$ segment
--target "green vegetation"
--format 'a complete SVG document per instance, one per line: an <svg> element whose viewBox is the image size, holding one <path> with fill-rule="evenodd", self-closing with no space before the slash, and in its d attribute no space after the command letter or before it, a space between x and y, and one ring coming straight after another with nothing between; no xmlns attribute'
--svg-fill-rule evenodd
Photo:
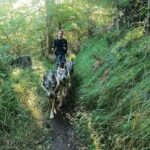
<svg viewBox="0 0 150 150"><path fill-rule="evenodd" d="M78 103L82 105L87 112L87 114L83 113L80 114L79 124L88 130L89 130L91 136L93 134L95 138L92 141L97 140L97 144L98 144L104 149L135 149L149 149L150 141L149 127L150 121L149 117L150 93L149 84L150 86L150 60L149 62L150 55L149 51L150 41L150 36L143 36L143 31L140 26L139 28L134 28L124 32L121 37L120 37L109 46L108 41L113 37L118 36L118 32L112 31L106 35L102 36L97 36L86 41L83 45L79 54L77 58L76 69L77 75L82 79L82 83L78 91L79 97L79 101Z"/></svg>
<svg viewBox="0 0 150 150"><path fill-rule="evenodd" d="M36 143L39 140L43 137L45 133L45 129L44 120L48 117L49 109L48 107L49 105L47 98L41 90L40 86L42 82L42 75L46 72L47 68L46 68L44 63L38 63L39 61L33 59L33 65L37 67L38 68L34 71L28 68L26 69L16 68L12 69L9 65L7 69L7 72L0 73L1 77L1 87L0 94L1 92L0 101L0 129L1 137L0 135L1 147L5 148L10 147L16 147L19 149L35 149ZM43 145L43 147L48 145ZM49 140L51 141L50 137ZM45 62L44 59L43 62Z"/></svg>
<svg viewBox="0 0 150 150"><path fill-rule="evenodd" d="M17 149L49 149L51 143L51 139L50 135L45 134L45 122L48 117L49 109L47 97L45 96L40 87L43 75L48 69L53 68L53 62L51 49L53 40L56 36L58 29L64 29L69 45L69 51L77 54L75 69L75 81L73 81L75 89L75 99L77 103L74 125L79 141L85 146L87 150L121 150L125 149L130 150L150 150L150 121L149 117L150 97L150 35L150 7L147 0L103 0L99 1L91 0L62 0L58 1L54 0L27 0L24 4L20 4L15 0L7 0L5 1L0 1L1 8L0 13L1 20L0 25L0 102L0 141L6 141L11 142L12 146L15 142L20 144ZM32 69L28 68L24 69L18 68L14 68L10 65L13 58L23 55L30 55L32 59L33 65ZM44 139L43 147L36 145L42 139Z"/></svg>

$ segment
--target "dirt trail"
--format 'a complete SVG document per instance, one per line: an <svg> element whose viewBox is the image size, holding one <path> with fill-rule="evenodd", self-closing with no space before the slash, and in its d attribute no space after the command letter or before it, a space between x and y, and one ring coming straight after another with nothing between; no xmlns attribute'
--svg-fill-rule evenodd
<svg viewBox="0 0 150 150"><path fill-rule="evenodd" d="M78 150L75 141L74 143L75 138L73 129L69 122L69 121L64 115L60 115L60 114L54 117L56 118L52 121L52 130L53 128L52 135L53 139L52 140L52 146L51 150Z"/></svg>
<svg viewBox="0 0 150 150"><path fill-rule="evenodd" d="M52 143L51 150L79 150L79 145L77 139L75 135L73 126L70 124L70 120L69 118L73 115L74 111L76 95L76 90L77 84L75 84L75 80L73 80L72 87L68 93L69 93L67 97L65 98L65 102L62 107L63 113L64 114L58 113L52 121L51 123L52 133Z"/></svg>
<svg viewBox="0 0 150 150"><path fill-rule="evenodd" d="M45 130L44 134L38 138L36 142L37 144L36 149L39 150L41 150L43 146L44 150L79 150L79 146L78 141L76 137L74 128L72 124L71 123L71 119L74 113L74 103L71 101L68 102L68 99L67 101L64 105L63 103L62 112L58 112L57 115L55 115L54 119L50 120L49 118L44 118L46 119L45 122L46 127L44 128Z"/></svg>

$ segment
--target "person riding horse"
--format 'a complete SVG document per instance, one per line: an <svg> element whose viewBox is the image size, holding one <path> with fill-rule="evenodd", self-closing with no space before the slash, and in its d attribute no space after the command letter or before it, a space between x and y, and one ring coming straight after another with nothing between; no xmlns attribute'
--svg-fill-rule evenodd
<svg viewBox="0 0 150 150"><path fill-rule="evenodd" d="M52 50L53 52L55 50L56 61L56 65L62 67L60 68L64 68L64 65L66 61L65 55L66 55L68 49L67 40L63 38L63 31L61 30L59 30L58 35L58 37L54 40Z"/></svg>

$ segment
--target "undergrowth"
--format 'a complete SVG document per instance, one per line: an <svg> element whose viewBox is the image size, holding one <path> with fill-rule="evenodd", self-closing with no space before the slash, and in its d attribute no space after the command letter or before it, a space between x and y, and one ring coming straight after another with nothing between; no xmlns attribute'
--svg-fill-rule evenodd
<svg viewBox="0 0 150 150"><path fill-rule="evenodd" d="M150 149L149 145L150 137L149 127L150 121L149 117L150 95L150 91L149 87L150 83L150 37L143 35L143 31L142 27L127 30L124 32L110 31L107 35L103 36L97 36L86 41L82 45L81 50L77 58L76 69L77 75L82 79L81 83L82 83L78 91L79 96L78 98L78 102L84 109L87 113L85 118L84 112L80 118L78 123L80 124L78 130L81 127L87 130L91 135L94 134L95 138L101 147L101 149L105 149L118 150L127 149L146 150ZM89 126L88 126L89 122L94 130L90 130ZM95 148L88 148L91 149L97 149L95 145ZM88 139L91 139L90 135Z"/></svg>
<svg viewBox="0 0 150 150"><path fill-rule="evenodd" d="M9 147L17 149L38 149L38 146L37 141L41 140L45 133L45 128L44 121L48 116L48 101L41 89L40 86L42 82L42 76L47 70L52 65L46 60L39 61L38 58L32 57L33 65L33 69L28 68L24 69L18 68L11 68L9 61L11 61L11 56L4 55L0 61L2 61L0 68L0 112L0 147L4 149L8 149ZM46 140L43 141L48 143L44 144L39 148L44 148L48 147L51 142L51 138L50 137Z"/></svg>

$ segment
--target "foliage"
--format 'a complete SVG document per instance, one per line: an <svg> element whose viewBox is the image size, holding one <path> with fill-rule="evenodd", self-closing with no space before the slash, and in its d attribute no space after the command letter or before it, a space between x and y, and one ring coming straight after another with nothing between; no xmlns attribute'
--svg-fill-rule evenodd
<svg viewBox="0 0 150 150"><path fill-rule="evenodd" d="M130 149L134 149L141 148L139 149L149 148L149 140L148 128L150 121L147 116L149 111L149 93L150 75L149 68L150 70L149 58L150 54L149 47L150 42L149 37L143 36L139 36L138 32L141 32L141 29L137 30L136 28L130 30L121 38L108 47L107 39L111 36L111 32L107 35L102 38L98 36L94 38L90 39L84 43L80 53L77 58L76 70L78 75L79 76L84 79L78 91L79 95L79 100L85 108L89 113L89 118L92 124L95 131L99 136L100 142L104 149L124 149L122 148ZM97 70L93 70L93 66L97 61L103 62L99 65ZM121 47L130 40L132 41L128 46L123 49ZM135 36L129 36L131 32ZM118 48L120 49L118 52Z"/></svg>
<svg viewBox="0 0 150 150"><path fill-rule="evenodd" d="M0 25L0 85L0 140L16 142L23 142L27 139L27 142L20 146L19 149L35 149L32 144L28 147L28 143L34 143L35 138L43 134L42 116L47 116L44 108L48 105L44 95L41 91L40 86L42 79L42 75L46 72L48 68L52 68L52 62L46 59L48 52L48 43L52 41L57 35L57 31L60 25L64 29L69 45L69 52L79 52L76 63L76 67L75 71L78 78L74 83L78 84L81 79L80 87L75 89L78 95L79 110L84 107L84 112L77 113L76 130L80 135L81 141L86 143L88 149L113 149L149 149L150 134L149 129L150 120L149 119L149 99L150 92L149 88L150 80L149 51L150 37L145 35L145 21L148 16L147 0L103 0L99 1L93 0L66 0L61 2L53 0L45 0L45 2L52 2L47 5L39 0L32 0L30 4L26 3L19 6L15 5L17 1L15 0L0 1L1 10L0 11L1 20ZM10 66L11 59L21 55L31 55L33 63L33 70L28 69L22 70L18 68L15 69ZM49 33L52 38L48 41ZM50 21L45 17L50 16ZM47 26L49 21L51 26Z"/></svg>

